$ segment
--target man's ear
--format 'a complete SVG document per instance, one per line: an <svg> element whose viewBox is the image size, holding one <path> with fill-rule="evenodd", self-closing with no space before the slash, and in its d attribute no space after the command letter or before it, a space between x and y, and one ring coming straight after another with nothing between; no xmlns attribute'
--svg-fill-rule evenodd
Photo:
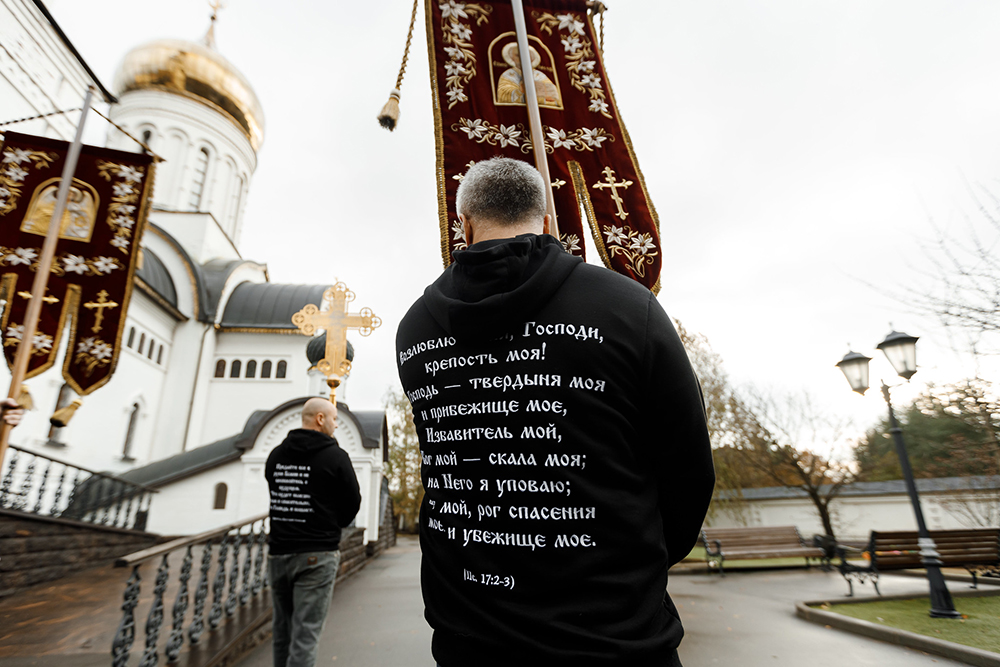
<svg viewBox="0 0 1000 667"><path fill-rule="evenodd" d="M550 234L551 222L551 215L547 213L544 215L542 223L542 234Z"/></svg>
<svg viewBox="0 0 1000 667"><path fill-rule="evenodd" d="M467 246L470 246L474 243L473 238L473 231L471 223L467 220L464 214L459 213L459 219L462 225L463 231L466 241Z"/></svg>

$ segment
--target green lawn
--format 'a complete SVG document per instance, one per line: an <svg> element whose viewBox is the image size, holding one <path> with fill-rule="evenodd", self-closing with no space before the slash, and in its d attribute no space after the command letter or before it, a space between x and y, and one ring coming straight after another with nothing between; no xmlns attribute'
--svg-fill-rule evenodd
<svg viewBox="0 0 1000 667"><path fill-rule="evenodd" d="M964 615L961 620L932 618L928 615L929 599L925 598L845 604L823 605L819 608L847 616L920 634L931 637L993 652L1000 653L1000 596L990 597L954 597L956 609Z"/></svg>

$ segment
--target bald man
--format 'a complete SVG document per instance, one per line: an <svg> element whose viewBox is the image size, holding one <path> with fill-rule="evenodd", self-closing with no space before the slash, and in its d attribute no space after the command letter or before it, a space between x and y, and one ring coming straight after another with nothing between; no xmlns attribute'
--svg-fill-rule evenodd
<svg viewBox="0 0 1000 667"><path fill-rule="evenodd" d="M274 612L273 625L273 654L275 667L312 667L316 661L316 650L330 603L340 562L339 546L342 529L353 521L360 507L360 489L349 455L341 449L333 435L337 425L337 406L325 398L310 398L303 406L301 428L293 430L269 455L264 472L270 492L269 572Z"/></svg>

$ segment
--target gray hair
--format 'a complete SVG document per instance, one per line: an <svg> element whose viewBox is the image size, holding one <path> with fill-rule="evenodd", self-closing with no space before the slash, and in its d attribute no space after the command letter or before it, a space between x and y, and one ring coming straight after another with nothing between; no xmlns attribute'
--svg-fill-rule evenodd
<svg viewBox="0 0 1000 667"><path fill-rule="evenodd" d="M456 206L458 212L471 220L488 220L502 226L510 226L535 218L542 218L546 213L546 201L543 178L533 166L523 161L504 157L495 157L472 165L464 176L457 191Z"/></svg>

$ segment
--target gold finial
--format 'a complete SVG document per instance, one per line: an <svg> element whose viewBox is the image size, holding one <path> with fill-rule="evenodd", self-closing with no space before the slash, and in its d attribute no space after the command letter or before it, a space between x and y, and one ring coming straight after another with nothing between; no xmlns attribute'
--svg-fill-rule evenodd
<svg viewBox="0 0 1000 667"><path fill-rule="evenodd" d="M213 11L210 18L210 26L204 38L204 42L207 47L214 49L215 47L215 39L214 30L218 15L218 11L225 8L225 2L222 0L209 0L209 5Z"/></svg>

